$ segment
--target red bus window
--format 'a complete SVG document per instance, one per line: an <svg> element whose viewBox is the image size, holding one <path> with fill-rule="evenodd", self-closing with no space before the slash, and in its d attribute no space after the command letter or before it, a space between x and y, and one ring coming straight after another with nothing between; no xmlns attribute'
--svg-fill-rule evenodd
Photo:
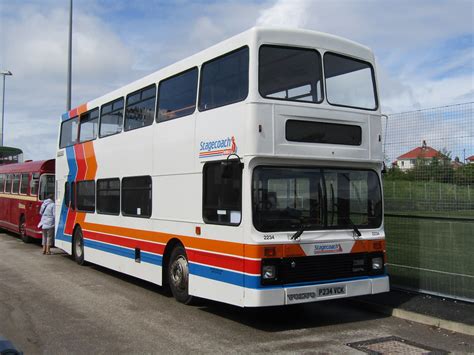
<svg viewBox="0 0 474 355"><path fill-rule="evenodd" d="M8 174L6 179L5 192L7 193L11 193L12 183L13 178L12 174Z"/></svg>
<svg viewBox="0 0 474 355"><path fill-rule="evenodd" d="M22 194L26 195L28 191L28 182L29 178L28 174L21 174L21 181L20 190L20 194Z"/></svg>
<svg viewBox="0 0 474 355"><path fill-rule="evenodd" d="M17 194L19 193L20 179L20 174L14 174L13 179L12 189L12 193Z"/></svg>
<svg viewBox="0 0 474 355"><path fill-rule="evenodd" d="M38 192L39 180L40 174L38 173L33 173L32 176L30 184L30 195L34 195L36 196Z"/></svg>
<svg viewBox="0 0 474 355"><path fill-rule="evenodd" d="M3 193L4 192L4 188L6 177L6 175L4 174L0 174L0 193Z"/></svg>

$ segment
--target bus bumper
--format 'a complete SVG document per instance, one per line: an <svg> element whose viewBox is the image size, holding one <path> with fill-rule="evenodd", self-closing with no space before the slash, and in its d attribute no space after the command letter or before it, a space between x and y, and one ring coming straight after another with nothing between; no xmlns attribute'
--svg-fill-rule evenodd
<svg viewBox="0 0 474 355"><path fill-rule="evenodd" d="M245 307L251 307L274 306L314 302L327 300L365 295L375 294L389 291L389 277L386 275L376 277L353 280L300 286L282 287L277 287L265 289L245 289Z"/></svg>

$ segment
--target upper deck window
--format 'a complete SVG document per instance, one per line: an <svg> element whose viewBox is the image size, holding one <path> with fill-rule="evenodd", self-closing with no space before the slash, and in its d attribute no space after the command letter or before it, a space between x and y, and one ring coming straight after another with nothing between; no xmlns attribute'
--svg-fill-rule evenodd
<svg viewBox="0 0 474 355"><path fill-rule="evenodd" d="M61 126L60 141L60 148L64 148L73 145L77 143L78 129L78 117L73 118L66 121L62 122Z"/></svg>
<svg viewBox="0 0 474 355"><path fill-rule="evenodd" d="M260 47L259 60L259 91L262 97L290 101L297 101L317 103L321 102L323 98L321 59L320 55L316 50L291 47L271 46L265 45Z"/></svg>
<svg viewBox="0 0 474 355"><path fill-rule="evenodd" d="M333 105L350 107L363 109L374 110L377 108L377 100L375 88L374 72L372 66L368 63L363 61L332 53L326 53L324 56L324 65L326 84L326 93L328 102Z"/></svg>
<svg viewBox="0 0 474 355"><path fill-rule="evenodd" d="M158 111L157 122L165 121L180 117L186 116L191 114L195 111L196 103L198 72L198 68L194 68L187 71L167 79L160 82L158 92Z"/></svg>
<svg viewBox="0 0 474 355"><path fill-rule="evenodd" d="M199 110L203 111L234 103L244 100L248 94L249 47L245 47L203 64L201 72L200 94L199 103Z"/></svg>
<svg viewBox="0 0 474 355"><path fill-rule="evenodd" d="M98 132L98 124L99 112L98 108L88 112L81 115L80 124L80 128L79 139L80 143L96 139Z"/></svg>
<svg viewBox="0 0 474 355"><path fill-rule="evenodd" d="M125 99L121 98L103 105L101 109L101 116L100 121L99 136L103 137L115 134L120 133L122 129L124 100Z"/></svg>
<svg viewBox="0 0 474 355"><path fill-rule="evenodd" d="M152 85L127 96L125 115L125 131L131 130L147 126L152 124L154 119L155 113L156 89L156 85Z"/></svg>

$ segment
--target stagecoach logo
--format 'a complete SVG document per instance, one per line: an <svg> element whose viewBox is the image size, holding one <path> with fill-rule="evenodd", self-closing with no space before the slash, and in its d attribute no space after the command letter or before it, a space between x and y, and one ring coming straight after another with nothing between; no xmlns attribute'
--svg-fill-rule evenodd
<svg viewBox="0 0 474 355"><path fill-rule="evenodd" d="M287 295L288 301L299 301L304 300L315 299L316 297L316 293L314 292L304 292L306 293L289 294Z"/></svg>
<svg viewBox="0 0 474 355"><path fill-rule="evenodd" d="M234 136L228 137L224 139L208 141L200 141L200 150L199 157L204 158L218 156L227 156L231 154L236 153L237 149Z"/></svg>
<svg viewBox="0 0 474 355"><path fill-rule="evenodd" d="M338 243L334 243L336 244L316 244L314 249L314 253L316 254L325 253L333 253L342 252L342 246Z"/></svg>

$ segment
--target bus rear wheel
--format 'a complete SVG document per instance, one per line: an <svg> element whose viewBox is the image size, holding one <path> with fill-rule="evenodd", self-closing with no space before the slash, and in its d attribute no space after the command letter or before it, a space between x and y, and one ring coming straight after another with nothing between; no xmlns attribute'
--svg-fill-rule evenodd
<svg viewBox="0 0 474 355"><path fill-rule="evenodd" d="M190 296L188 291L189 287L189 265L187 257L186 252L183 246L179 245L173 249L171 254L169 263L167 268L168 274L168 282L172 293L175 299L179 302L186 304L190 304L193 300L193 296Z"/></svg>
<svg viewBox="0 0 474 355"><path fill-rule="evenodd" d="M85 264L84 257L84 241L82 231L80 227L79 227L74 231L73 240L73 256L76 263L80 265L84 265Z"/></svg>
<svg viewBox="0 0 474 355"><path fill-rule="evenodd" d="M27 235L26 226L26 222L24 217L23 215L20 219L19 228L20 237L24 243L29 243L31 242L31 238Z"/></svg>

